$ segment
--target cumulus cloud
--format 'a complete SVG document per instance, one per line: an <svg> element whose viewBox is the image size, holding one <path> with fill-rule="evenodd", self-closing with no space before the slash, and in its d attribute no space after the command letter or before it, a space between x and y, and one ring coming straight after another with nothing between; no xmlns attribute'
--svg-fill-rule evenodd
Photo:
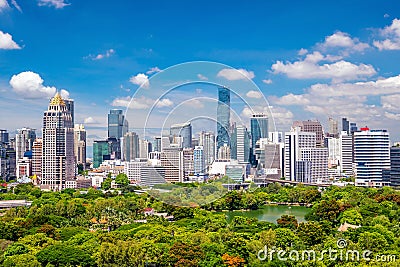
<svg viewBox="0 0 400 267"><path fill-rule="evenodd" d="M21 49L21 47L14 41L13 40L11 35L7 33L0 31L0 49L12 50L15 49ZM1 7L0 9L1 11Z"/></svg>
<svg viewBox="0 0 400 267"><path fill-rule="evenodd" d="M201 74L197 74L197 78L201 80L204 80L205 81L209 79L205 76Z"/></svg>
<svg viewBox="0 0 400 267"><path fill-rule="evenodd" d="M246 95L246 96L250 98L254 98L259 99L263 97L263 94L261 92L253 90L251 90L247 92Z"/></svg>
<svg viewBox="0 0 400 267"><path fill-rule="evenodd" d="M27 72L22 72L16 75L13 75L9 82L14 92L21 96L25 98L31 99L40 98L50 98L54 96L57 90L54 86L44 86L43 83L44 82L40 75L31 71L25 71ZM68 91L62 89L61 93L65 96L69 96Z"/></svg>
<svg viewBox="0 0 400 267"><path fill-rule="evenodd" d="M394 19L391 25L387 26L383 29L380 30L380 35L387 39L381 40L374 40L372 44L380 50L400 50L400 20L398 19Z"/></svg>
<svg viewBox="0 0 400 267"><path fill-rule="evenodd" d="M68 3L67 4L65 0L39 0L38 3L39 6L44 6L53 7L57 9L61 9L72 4Z"/></svg>
<svg viewBox="0 0 400 267"><path fill-rule="evenodd" d="M129 81L134 84L141 86L139 87L148 88L149 86L149 80L147 75L143 73L140 73L135 76L132 76Z"/></svg>
<svg viewBox="0 0 400 267"><path fill-rule="evenodd" d="M308 50L303 48L302 48L298 51L298 55L302 56L308 53Z"/></svg>
<svg viewBox="0 0 400 267"><path fill-rule="evenodd" d="M271 84L274 82L270 79L265 79L261 81L264 83L267 84Z"/></svg>
<svg viewBox="0 0 400 267"><path fill-rule="evenodd" d="M358 38L351 38L351 37L348 33L340 32L342 31L338 31L333 34L329 36L326 37L324 43L323 43L318 46L324 49L331 48L347 48L346 52L354 51L361 52L370 47L367 43L360 42Z"/></svg>
<svg viewBox="0 0 400 267"><path fill-rule="evenodd" d="M98 121L94 119L95 118L88 116L90 117L84 118L84 124L97 124L98 122Z"/></svg>
<svg viewBox="0 0 400 267"><path fill-rule="evenodd" d="M114 53L115 55L115 50L113 49L108 49L108 50L103 53L102 53L95 55L90 55L87 57L85 58L90 58L92 60L99 60L111 57Z"/></svg>
<svg viewBox="0 0 400 267"><path fill-rule="evenodd" d="M281 105L306 105L310 103L309 99L303 95L295 95L291 93L290 94L283 96L279 98L273 97L270 98L270 100L276 104Z"/></svg>
<svg viewBox="0 0 400 267"><path fill-rule="evenodd" d="M163 99L159 99L156 103L156 107L161 108L165 107L169 107L173 105L174 104L173 101L169 100L171 99L165 98Z"/></svg>
<svg viewBox="0 0 400 267"><path fill-rule="evenodd" d="M127 107L131 109L144 109L151 108L155 103L155 107L160 108L172 106L174 104L171 100L167 98L161 99L154 99L148 98L143 96L139 98L132 98L128 96L126 97L120 97L113 100L111 104L112 106L123 107Z"/></svg>
<svg viewBox="0 0 400 267"><path fill-rule="evenodd" d="M218 72L217 77L221 77L231 81L236 80L242 80L253 79L255 76L254 72L243 69L223 69Z"/></svg>
<svg viewBox="0 0 400 267"><path fill-rule="evenodd" d="M64 89L61 89L60 92L60 94L63 99L69 99L69 95L70 95L68 91Z"/></svg>
<svg viewBox="0 0 400 267"><path fill-rule="evenodd" d="M149 70L145 73L149 75L163 71L160 69L156 66L157 67L153 67L149 69Z"/></svg>
<svg viewBox="0 0 400 267"><path fill-rule="evenodd" d="M399 106L400 100L400 94L392 94L394 95L389 95L381 96L381 101L382 107L388 110L393 111L400 112L400 104Z"/></svg>
<svg viewBox="0 0 400 267"><path fill-rule="evenodd" d="M369 77L376 74L376 71L372 65L361 64L357 65L343 60L338 61L334 63L322 63L320 62L334 61L338 59L338 57L332 56L324 56L319 52L315 52L307 55L304 60L301 60L293 62L286 62L278 61L271 66L273 74L286 74L289 78L300 79L331 79L336 82L340 81L353 80Z"/></svg>

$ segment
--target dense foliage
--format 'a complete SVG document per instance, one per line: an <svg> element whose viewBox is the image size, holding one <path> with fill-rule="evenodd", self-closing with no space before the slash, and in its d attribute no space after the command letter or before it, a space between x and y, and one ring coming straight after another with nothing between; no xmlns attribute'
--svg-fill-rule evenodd
<svg viewBox="0 0 400 267"><path fill-rule="evenodd" d="M377 189L358 188L350 186L343 188L331 187L321 192L316 188L303 186L289 187L272 184L265 188L251 189L247 191L231 191L221 198L200 208L178 207L167 205L146 194L137 194L126 189L120 194L116 192L106 192L90 189L84 192L67 189L60 192L43 192L29 184L19 185L8 193L0 193L0 199L25 199L33 201L31 208L20 207L2 211L0 219L0 265L6 266L194 266L400 266L400 192L389 188ZM336 259L310 260L302 261L260 260L257 255L264 247L299 251L316 250L319 257L321 251L331 248L338 249L337 241L342 239L347 243L344 252L348 250L371 250L370 260L351 261ZM271 202L312 203L306 223L300 223L292 216L282 216L275 224L238 216L228 223L223 210L256 209ZM360 227L341 232L337 228L344 222ZM379 261L378 255L395 255L397 262L391 260ZM167 221L165 214L174 216L174 221ZM143 214L150 210L156 213ZM126 179L121 178L121 184Z"/></svg>

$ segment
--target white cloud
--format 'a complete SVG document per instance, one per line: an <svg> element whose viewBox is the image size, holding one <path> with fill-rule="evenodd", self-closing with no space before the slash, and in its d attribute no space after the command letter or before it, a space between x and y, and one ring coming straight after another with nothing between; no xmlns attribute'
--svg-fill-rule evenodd
<svg viewBox="0 0 400 267"><path fill-rule="evenodd" d="M20 12L22 13L22 10L18 3L17 4L16 0L11 0L12 5Z"/></svg>
<svg viewBox="0 0 400 267"><path fill-rule="evenodd" d="M400 120L400 114L396 114L388 112L385 112L384 115L385 117L391 120Z"/></svg>
<svg viewBox="0 0 400 267"><path fill-rule="evenodd" d="M88 116L90 117L84 118L84 124L97 124L98 122L98 121L94 119L95 118Z"/></svg>
<svg viewBox="0 0 400 267"><path fill-rule="evenodd" d="M381 101L382 107L388 110L393 111L399 112L400 110L400 104L399 106L400 100L400 94L392 94L394 95L389 95L381 96Z"/></svg>
<svg viewBox="0 0 400 267"><path fill-rule="evenodd" d="M102 59L111 57L114 53L115 55L115 50L113 49L108 49L105 53L99 54L95 56L94 55L90 55L87 57L93 60L100 60Z"/></svg>
<svg viewBox="0 0 400 267"><path fill-rule="evenodd" d="M264 83L267 84L271 84L274 82L270 79L265 79L261 81Z"/></svg>
<svg viewBox="0 0 400 267"><path fill-rule="evenodd" d="M54 96L57 90L55 87L45 86L43 84L43 80L39 74L29 71L25 71L27 72L22 72L16 75L13 75L9 82L14 92L21 96L25 98L31 99L38 98L50 98ZM60 92L65 95L69 94L65 89Z"/></svg>
<svg viewBox="0 0 400 267"><path fill-rule="evenodd" d="M171 100L166 98L164 99L158 99L156 100L149 98L143 96L139 98L132 98L128 96L126 97L120 97L113 100L111 104L112 106L123 107L128 107L131 109L145 109L153 107L155 103L155 107L160 108L172 106L174 104Z"/></svg>
<svg viewBox="0 0 400 267"><path fill-rule="evenodd" d="M322 61L335 61L340 57L330 56L324 56L319 52L315 52L307 55L304 60L295 61L294 63L278 61L271 67L274 74L286 74L289 78L300 79L331 79L335 82L349 80L354 80L372 76L377 73L376 72L372 65L361 64L357 65L343 60L338 61L334 63L328 63L318 64Z"/></svg>
<svg viewBox="0 0 400 267"><path fill-rule="evenodd" d="M173 105L174 104L170 99L166 98L159 100L156 102L156 107L161 108L165 107L169 107Z"/></svg>
<svg viewBox="0 0 400 267"><path fill-rule="evenodd" d="M221 77L231 81L236 80L242 80L253 79L255 76L253 71L248 71L244 69L223 69L218 72L217 77Z"/></svg>
<svg viewBox="0 0 400 267"><path fill-rule="evenodd" d="M370 47L367 43L364 43L360 42L358 38L351 38L349 34L339 31L338 31L333 34L329 36L326 37L324 43L320 44L321 49L322 48L335 48L333 47L345 48L350 49L346 52L351 52L349 50L361 52Z"/></svg>
<svg viewBox="0 0 400 267"><path fill-rule="evenodd" d="M53 7L57 9L61 9L72 4L68 3L66 3L65 0L39 0L38 3L39 6L44 6Z"/></svg>
<svg viewBox="0 0 400 267"><path fill-rule="evenodd" d="M61 89L60 92L61 97L64 99L69 99L69 92L67 90L63 89Z"/></svg>
<svg viewBox="0 0 400 267"><path fill-rule="evenodd" d="M0 0L0 12L4 11L5 10L9 9L9 6L7 0Z"/></svg>
<svg viewBox="0 0 400 267"><path fill-rule="evenodd" d="M376 40L373 41L373 45L379 49L380 50L400 50L400 20L395 18L390 26L386 26L385 28L380 30L380 32L381 36L387 38L385 39L380 41Z"/></svg>
<svg viewBox="0 0 400 267"><path fill-rule="evenodd" d="M160 69L156 66L157 67L153 67L149 69L149 70L145 73L149 75L163 71Z"/></svg>
<svg viewBox="0 0 400 267"><path fill-rule="evenodd" d="M135 76L132 76L129 81L134 84L141 86L139 87L148 88L149 86L149 80L147 75L143 73L140 73Z"/></svg>
<svg viewBox="0 0 400 267"><path fill-rule="evenodd" d="M205 81L209 79L205 76L201 74L197 74L197 78L201 80L204 80Z"/></svg>
<svg viewBox="0 0 400 267"><path fill-rule="evenodd" d="M389 14L385 13L383 17L385 18L389 18L391 16Z"/></svg>
<svg viewBox="0 0 400 267"><path fill-rule="evenodd" d="M0 49L12 50L13 49L21 49L21 47L15 42L13 40L11 35L7 33L0 31Z"/></svg>
<svg viewBox="0 0 400 267"><path fill-rule="evenodd" d="M309 99L308 99L303 95L295 95L291 93L290 94L283 96L279 98L272 97L270 98L275 104L282 105L306 105L310 103Z"/></svg>
<svg viewBox="0 0 400 267"><path fill-rule="evenodd" d="M263 94L261 92L253 90L251 90L247 92L246 95L246 96L250 98L254 98L259 99L263 97Z"/></svg>
<svg viewBox="0 0 400 267"><path fill-rule="evenodd" d="M303 55L307 54L308 52L308 50L303 48L302 48L298 51L298 55L302 56Z"/></svg>
<svg viewBox="0 0 400 267"><path fill-rule="evenodd" d="M182 104L191 108L200 109L204 108L204 103L202 102L198 99L189 99L191 100L184 101Z"/></svg>

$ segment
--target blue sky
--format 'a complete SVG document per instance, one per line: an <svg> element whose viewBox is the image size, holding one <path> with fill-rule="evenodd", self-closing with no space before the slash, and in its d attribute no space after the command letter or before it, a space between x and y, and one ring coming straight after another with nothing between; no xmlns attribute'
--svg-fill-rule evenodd
<svg viewBox="0 0 400 267"><path fill-rule="evenodd" d="M42 111L47 109L48 98L56 89L76 100L76 121L85 125L92 139L105 136L106 114L110 108L126 108L140 84L150 79L150 85L144 97L155 99L157 89L150 78L159 71L180 63L194 61L207 61L218 62L241 70L242 74L255 83L267 99L278 130L288 131L292 120L300 119L318 119L325 125L329 116L337 119L344 115L362 126L390 129L393 141L400 140L399 114L400 88L400 1L272 1L136 1L18 0L0 0L0 104L1 108L0 127L12 131L27 126L41 128ZM217 76L222 69L215 69L215 73L199 70L198 80L221 83L244 80L229 73ZM163 104L165 108L173 108L180 101L179 96L171 96ZM206 88L202 90L183 91L214 97ZM238 107L237 113L245 119L249 112ZM262 102L253 105L257 111L265 111ZM131 112L139 117L143 115L136 106ZM130 124L134 127L141 126L133 118ZM172 82L180 82L179 77L173 77ZM250 92L254 85L248 79ZM257 99L258 95L254 93L252 99Z"/></svg>

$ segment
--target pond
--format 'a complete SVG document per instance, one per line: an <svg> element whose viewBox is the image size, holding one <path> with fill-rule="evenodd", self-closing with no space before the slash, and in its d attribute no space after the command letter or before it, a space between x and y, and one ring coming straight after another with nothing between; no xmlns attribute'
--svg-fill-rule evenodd
<svg viewBox="0 0 400 267"><path fill-rule="evenodd" d="M276 223L276 220L280 218L283 214L295 216L298 222L303 222L307 221L303 218L311 209L303 206L297 206L275 205L266 205L257 210L241 211L232 211L224 212L227 216L228 223L236 216L241 216L251 218L256 218L260 221L265 221L269 222Z"/></svg>

